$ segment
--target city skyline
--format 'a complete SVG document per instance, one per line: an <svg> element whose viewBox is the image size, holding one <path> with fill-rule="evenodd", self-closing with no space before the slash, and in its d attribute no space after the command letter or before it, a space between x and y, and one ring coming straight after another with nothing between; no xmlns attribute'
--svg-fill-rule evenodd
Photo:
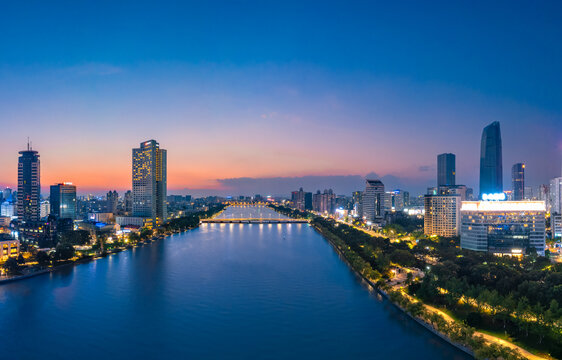
<svg viewBox="0 0 562 360"><path fill-rule="evenodd" d="M513 3L506 18L503 6L483 3L423 5L424 19L415 15L422 5L413 3L405 14L400 5L355 3L343 14L337 6L327 5L319 17L314 6L301 4L297 13L290 2L274 9L277 16L265 21L272 9L266 4L239 9L228 4L220 7L163 4L159 7L115 5L101 27L102 10L89 2L56 10L41 3L28 10L20 4L8 4L0 18L2 53L0 57L0 121L11 133L0 145L0 186L15 187L15 154L29 136L42 157L44 185L68 181L78 184L80 193L105 194L108 182L121 191L129 189L130 145L154 137L169 150L169 190L180 193L238 194L251 181L273 189L297 176L365 176L370 173L397 179L390 187L405 187L418 194L435 181L435 155L450 152L457 156L456 182L478 189L479 143L481 128L497 120L503 125L504 180L509 179L511 163L526 163L526 183L535 187L560 175L562 92L557 68L562 52L555 44L562 31L554 25L560 5L555 3L538 8ZM151 15L168 19L168 26L153 28L140 21ZM345 181L331 177L342 192L352 191ZM217 28L200 19L223 19ZM292 23L292 31L278 32L284 23ZM121 17L129 18L129 31L121 26ZM61 28L78 28L78 33L60 32ZM240 17L228 17L229 12L240 13ZM520 24L527 23L523 36ZM253 30L258 23L263 32Z"/></svg>

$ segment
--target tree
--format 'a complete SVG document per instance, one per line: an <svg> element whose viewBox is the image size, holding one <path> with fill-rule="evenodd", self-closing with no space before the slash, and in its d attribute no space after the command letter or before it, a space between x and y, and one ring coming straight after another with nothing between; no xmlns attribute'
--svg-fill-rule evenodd
<svg viewBox="0 0 562 360"><path fill-rule="evenodd" d="M71 258L75 255L75 251L72 245L68 243L62 243L57 245L55 252L54 259L57 260L67 260Z"/></svg>
<svg viewBox="0 0 562 360"><path fill-rule="evenodd" d="M9 257L4 263L2 266L9 275L14 275L18 273L19 269L19 265L16 259L12 257Z"/></svg>
<svg viewBox="0 0 562 360"><path fill-rule="evenodd" d="M35 256L35 258L39 265L43 267L50 265L51 260L49 256L46 252L42 251L39 251Z"/></svg>

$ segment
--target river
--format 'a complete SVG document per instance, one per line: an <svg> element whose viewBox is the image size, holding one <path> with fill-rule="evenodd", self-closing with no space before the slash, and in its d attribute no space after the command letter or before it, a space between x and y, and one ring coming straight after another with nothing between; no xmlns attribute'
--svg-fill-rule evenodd
<svg viewBox="0 0 562 360"><path fill-rule="evenodd" d="M317 359L466 359L470 357L435 336L367 289L322 237L306 224L203 224L200 228L169 237L156 243L109 256L99 260L28 279L0 285L0 358L6 359ZM235 216L230 208L221 216Z"/></svg>

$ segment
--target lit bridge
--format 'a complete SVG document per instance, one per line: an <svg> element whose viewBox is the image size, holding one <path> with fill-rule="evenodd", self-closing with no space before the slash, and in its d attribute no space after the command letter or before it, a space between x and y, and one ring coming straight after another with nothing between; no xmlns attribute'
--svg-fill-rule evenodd
<svg viewBox="0 0 562 360"><path fill-rule="evenodd" d="M201 223L230 223L253 224L270 224L293 223L308 223L307 219L278 218L239 218L241 219L233 218L212 218L210 219L201 219Z"/></svg>

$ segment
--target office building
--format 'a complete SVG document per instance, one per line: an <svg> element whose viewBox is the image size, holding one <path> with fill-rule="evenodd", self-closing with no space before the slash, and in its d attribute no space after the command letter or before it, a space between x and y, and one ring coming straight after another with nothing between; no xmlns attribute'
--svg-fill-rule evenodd
<svg viewBox="0 0 562 360"><path fill-rule="evenodd" d="M117 191L113 190L115 191L109 191L106 195L106 200L107 204L106 209L107 207L107 212L115 214L117 212L119 201L118 195Z"/></svg>
<svg viewBox="0 0 562 360"><path fill-rule="evenodd" d="M425 211L424 218L424 234L432 236L453 237L459 235L460 221L460 216L461 196L458 194L441 194L436 195L424 195L424 207Z"/></svg>
<svg viewBox="0 0 562 360"><path fill-rule="evenodd" d="M11 200L12 194L12 189L8 188L5 188L2 192L2 200L5 201Z"/></svg>
<svg viewBox="0 0 562 360"><path fill-rule="evenodd" d="M18 161L18 184L17 207L17 212L18 220L23 223L28 222L38 222L40 218L40 163L38 151L33 150L28 142L27 150L21 151Z"/></svg>
<svg viewBox="0 0 562 360"><path fill-rule="evenodd" d="M129 190L125 193L123 202L124 208L125 213L130 214L132 213L133 203L133 199L132 192L133 191Z"/></svg>
<svg viewBox="0 0 562 360"><path fill-rule="evenodd" d="M59 219L67 219L76 220L77 216L76 187L76 186L71 183L60 183L50 187L50 210L51 215L55 216Z"/></svg>
<svg viewBox="0 0 562 360"><path fill-rule="evenodd" d="M363 217L367 222L374 223L383 223L385 216L384 203L385 193L384 184L379 180L366 179L366 188L363 194L362 201L363 199L362 213L363 211Z"/></svg>
<svg viewBox="0 0 562 360"><path fill-rule="evenodd" d="M326 213L330 214L334 212L335 202L336 197L332 189L325 189L322 194L318 189L317 193L312 195L312 203L313 211L321 213Z"/></svg>
<svg viewBox="0 0 562 360"><path fill-rule="evenodd" d="M438 186L446 186L455 185L456 165L456 158L454 154L450 153L444 153L437 156L437 182Z"/></svg>
<svg viewBox="0 0 562 360"><path fill-rule="evenodd" d="M504 192L503 191L502 158L502 147L500 127L499 122L494 122L483 129L481 144L480 171L480 200L483 194L496 194Z"/></svg>
<svg viewBox="0 0 562 360"><path fill-rule="evenodd" d="M9 257L18 258L20 251L20 244L19 240L13 239L5 234L0 234L0 261L6 261Z"/></svg>
<svg viewBox="0 0 562 360"><path fill-rule="evenodd" d="M152 218L155 223L162 223L166 221L167 215L167 205L166 201L167 193L167 154L166 150L160 148L159 144L154 139L141 143L139 148L132 149L132 167L133 202L132 215L135 217L141 217Z"/></svg>
<svg viewBox="0 0 562 360"><path fill-rule="evenodd" d="M522 200L526 198L525 193L525 178L524 174L525 170L525 164L521 163L517 163L512 166L512 197L514 201L518 201Z"/></svg>
<svg viewBox="0 0 562 360"><path fill-rule="evenodd" d="M399 212L403 211L407 204L409 200L409 193L405 191L399 190L390 191L385 193L384 208L386 212Z"/></svg>
<svg viewBox="0 0 562 360"><path fill-rule="evenodd" d="M461 212L461 248L477 251L486 251L498 255L518 255L525 254L530 247L540 255L544 255L545 247L545 215L546 211L544 202L540 201L468 201L462 203Z"/></svg>

